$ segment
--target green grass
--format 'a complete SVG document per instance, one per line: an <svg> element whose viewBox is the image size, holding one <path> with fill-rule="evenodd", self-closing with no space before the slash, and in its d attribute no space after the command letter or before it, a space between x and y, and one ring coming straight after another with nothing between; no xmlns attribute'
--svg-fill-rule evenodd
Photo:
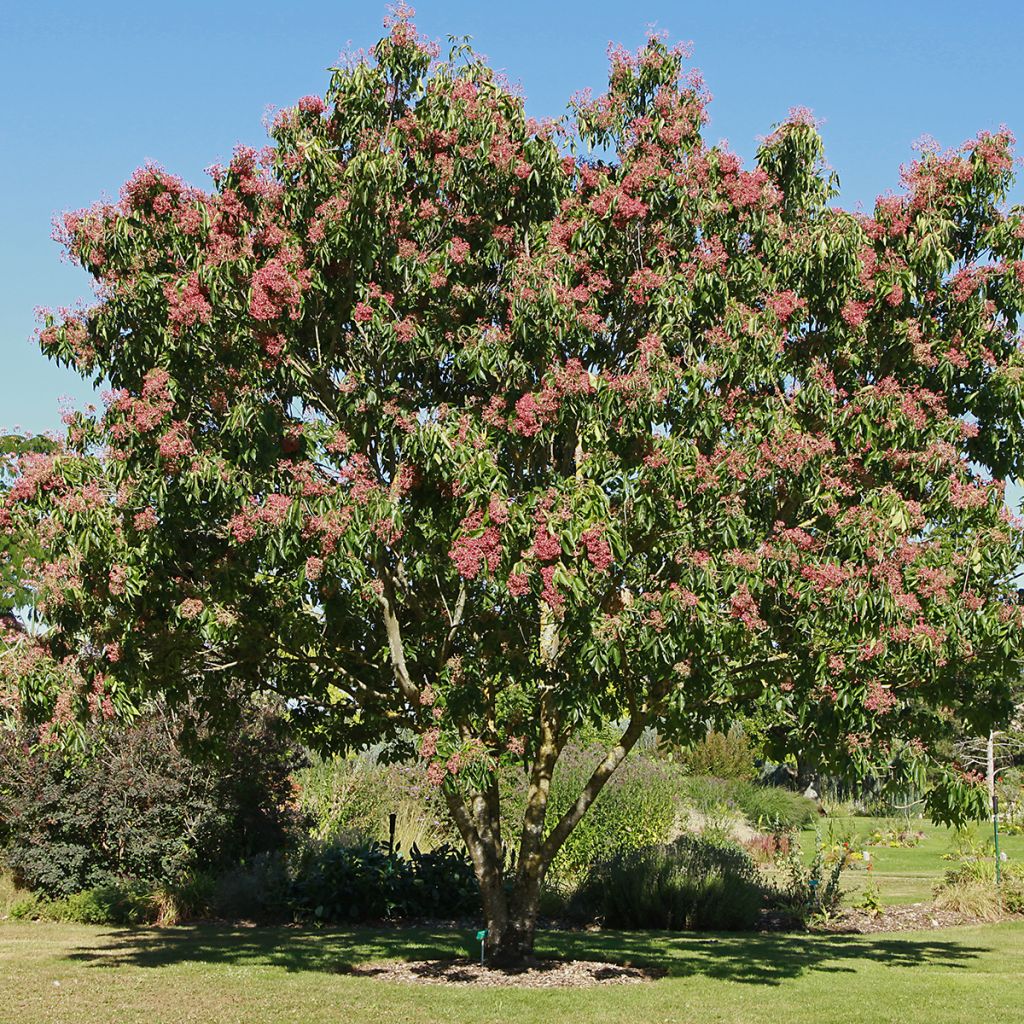
<svg viewBox="0 0 1024 1024"><path fill-rule="evenodd" d="M827 839L830 821L838 835L844 828L851 827L859 839L851 847L856 850L869 849L874 867L869 875L863 863L858 863L843 875L843 885L854 901L870 882L875 884L884 903L912 903L930 900L935 885L952 864L942 857L955 849L955 832L922 819L911 819L911 827L925 833L925 838L917 846L906 848L867 847L864 841L873 830L884 826L889 819L862 817L842 817L821 820L817 827L822 838ZM1024 836L1000 836L1000 848L1013 860L1024 861ZM813 854L815 829L803 830L800 837L805 859L809 860ZM975 827L977 837L982 840L991 838L991 825L979 824Z"/></svg>
<svg viewBox="0 0 1024 1024"><path fill-rule="evenodd" d="M443 957L458 952L462 935L421 929L324 932L292 929L235 929L210 926L134 931L56 924L0 924L0 1021L22 1024L203 1024L301 1022L398 1024L579 1021L583 1024L717 1022L721 1024L774 1020L803 1024L840 1020L845 1024L963 1024L977 1020L981 1006L993 1019L1012 1020L1019 1016L1019 982L1024 973L1024 927L1021 923L864 937L765 935L668 935L652 933L545 933L540 952L661 965L669 976L653 983L574 990L465 989L393 983L345 975L345 965L374 959Z"/></svg>

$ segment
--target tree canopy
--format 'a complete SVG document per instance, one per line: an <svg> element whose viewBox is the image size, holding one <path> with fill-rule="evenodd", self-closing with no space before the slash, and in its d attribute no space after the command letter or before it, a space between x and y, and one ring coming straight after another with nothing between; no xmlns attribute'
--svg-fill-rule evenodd
<svg viewBox="0 0 1024 1024"><path fill-rule="evenodd" d="M654 37L636 54L611 50L608 92L575 97L561 121L531 121L520 97L462 43L442 59L401 13L369 55L334 69L326 97L309 96L275 116L267 149L238 148L205 192L151 165L136 172L115 202L65 216L59 231L68 251L98 282L95 306L48 315L38 338L45 354L110 387L102 411L72 416L60 451L26 457L0 512L9 529L37 529L48 555L34 581L54 658L74 658L80 680L60 705L65 720L99 696L126 710L145 692L194 701L229 722L228 679L279 692L308 740L330 750L385 741L392 756L419 755L429 780L442 788L475 862L497 948L529 949L539 883L553 854L646 727L681 738L746 712L769 717L773 746L865 772L880 756L914 778L957 718L980 731L1008 712L1022 620L1012 580L1023 550L1020 524L1005 506L1003 480L1024 468L1019 317L1024 299L1024 215L1003 207L1014 169L1009 132L984 133L953 152L924 151L869 216L842 211L812 116L796 110L762 142L753 168L702 138L707 96L679 50ZM544 820L548 787L559 753L577 728L593 722L623 726L577 802L557 822ZM532 780L524 820L502 830L494 766L519 762ZM977 809L985 791L952 771L931 797L939 817Z"/></svg>

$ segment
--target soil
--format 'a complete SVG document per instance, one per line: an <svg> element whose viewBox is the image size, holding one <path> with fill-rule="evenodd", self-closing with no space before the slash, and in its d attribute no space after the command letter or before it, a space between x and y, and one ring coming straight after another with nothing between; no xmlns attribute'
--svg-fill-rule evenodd
<svg viewBox="0 0 1024 1024"><path fill-rule="evenodd" d="M636 984L652 981L665 975L662 969L604 962L549 959L532 961L520 967L511 968L482 965L467 958L454 960L376 962L348 967L344 972L359 976L401 982L483 987L574 988L613 984Z"/></svg>
<svg viewBox="0 0 1024 1024"><path fill-rule="evenodd" d="M868 934L912 930L919 930L982 923L984 919L948 910L941 910L929 903L917 903L906 905L890 905L874 915L864 910L852 908L843 909L827 922L815 925L811 930L815 932Z"/></svg>

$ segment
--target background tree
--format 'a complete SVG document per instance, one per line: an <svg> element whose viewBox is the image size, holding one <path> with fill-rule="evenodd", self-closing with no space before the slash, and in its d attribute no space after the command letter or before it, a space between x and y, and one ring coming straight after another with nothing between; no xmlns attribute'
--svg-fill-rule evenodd
<svg viewBox="0 0 1024 1024"><path fill-rule="evenodd" d="M1022 621L1009 580L1021 558L1021 529L1004 506L1002 477L1022 470L1021 358L1016 330L1024 295L1024 219L1000 208L1013 172L1009 133L985 134L953 153L925 152L869 217L839 211L812 118L797 110L762 143L754 169L702 140L706 94L678 51L653 38L635 55L613 50L608 93L574 100L566 120L536 124L517 96L464 45L440 61L402 13L369 55L334 69L329 90L277 115L266 151L239 148L207 193L149 166L126 183L120 200L65 217L61 233L71 255L98 281L99 301L91 310L48 317L39 337L44 353L112 386L101 414L74 417L60 453L26 463L2 513L9 524L39 528L50 556L35 581L55 657L75 657L85 691L127 709L141 692L158 691L229 723L238 706L223 698L229 677L272 688L292 702L294 724L324 750L386 742L389 757L417 755L446 800L475 863L494 956L515 960L531 951L541 882L552 858L648 725L679 739L740 714L770 714L773 745L859 772L900 738L904 774L921 780L928 747L959 718L981 732L1007 714ZM574 801L555 821L545 814L553 768L573 731L588 722L624 724ZM951 770L931 794L933 814L948 818L984 808L984 789ZM502 821L494 767L503 759L522 764L530 785L521 821ZM65 716L86 703L77 690L65 698Z"/></svg>

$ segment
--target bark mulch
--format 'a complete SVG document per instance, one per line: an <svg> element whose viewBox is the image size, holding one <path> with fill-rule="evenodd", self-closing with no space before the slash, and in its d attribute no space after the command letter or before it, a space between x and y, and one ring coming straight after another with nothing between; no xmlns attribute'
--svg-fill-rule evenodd
<svg viewBox="0 0 1024 1024"><path fill-rule="evenodd" d="M954 911L938 909L932 903L916 903L907 905L890 905L877 914L854 908L844 909L826 923L818 923L812 930L816 932L866 934L912 930L921 930L982 923L984 919Z"/></svg>
<svg viewBox="0 0 1024 1024"><path fill-rule="evenodd" d="M505 968L480 964L467 958L455 960L376 962L348 967L346 973L388 981L485 987L515 987L538 988L588 987L611 984L636 984L652 981L664 976L666 972L661 969L603 962L549 959L533 961L521 967Z"/></svg>

